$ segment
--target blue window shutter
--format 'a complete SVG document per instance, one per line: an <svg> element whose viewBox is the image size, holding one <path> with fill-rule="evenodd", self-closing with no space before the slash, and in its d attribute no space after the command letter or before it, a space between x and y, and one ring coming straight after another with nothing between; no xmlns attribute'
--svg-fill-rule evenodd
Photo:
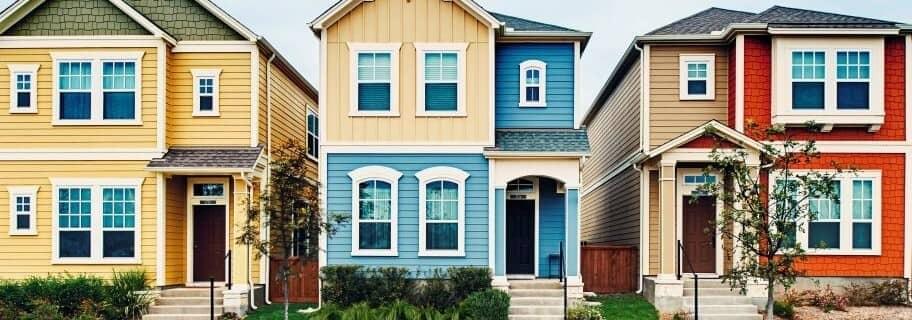
<svg viewBox="0 0 912 320"><path fill-rule="evenodd" d="M837 85L837 109L869 109L870 93L868 82L839 82Z"/></svg>
<svg viewBox="0 0 912 320"><path fill-rule="evenodd" d="M823 82L792 82L792 107L795 109L824 109L824 93L825 91Z"/></svg>
<svg viewBox="0 0 912 320"><path fill-rule="evenodd" d="M363 111L389 111L391 103L390 92L390 83L360 83L358 86L358 110Z"/></svg>
<svg viewBox="0 0 912 320"><path fill-rule="evenodd" d="M105 92L103 96L104 107L103 112L104 119L135 119L135 92Z"/></svg>
<svg viewBox="0 0 912 320"><path fill-rule="evenodd" d="M60 94L60 119L68 120L75 119L85 120L91 118L91 93L87 92L64 92Z"/></svg>
<svg viewBox="0 0 912 320"><path fill-rule="evenodd" d="M453 83L429 83L425 85L425 111L457 111L457 84Z"/></svg>

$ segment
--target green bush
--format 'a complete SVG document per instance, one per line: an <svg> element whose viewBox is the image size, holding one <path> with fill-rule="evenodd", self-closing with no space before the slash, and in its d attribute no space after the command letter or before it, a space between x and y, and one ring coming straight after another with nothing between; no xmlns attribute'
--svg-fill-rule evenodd
<svg viewBox="0 0 912 320"><path fill-rule="evenodd" d="M781 301L774 301L773 312L776 316L786 319L793 319L795 315L795 311L793 305L789 303Z"/></svg>
<svg viewBox="0 0 912 320"><path fill-rule="evenodd" d="M473 293L483 291L491 288L492 279L490 269L486 268L470 267L452 267L448 269L448 276L451 281L454 295L457 300L462 300Z"/></svg>
<svg viewBox="0 0 912 320"><path fill-rule="evenodd" d="M344 308L365 300L365 293L369 291L367 278L361 266L352 265L324 266L321 271L321 279L323 283L322 291L322 295L327 303L334 304Z"/></svg>
<svg viewBox="0 0 912 320"><path fill-rule="evenodd" d="M412 293L413 283L409 278L409 270L402 268L385 267L371 270L369 277L369 282L370 294L366 297L371 306L380 306L394 301L407 300Z"/></svg>
<svg viewBox="0 0 912 320"><path fill-rule="evenodd" d="M499 290L489 289L488 290L472 293L460 304L460 309L464 319L473 320L500 320L507 319L509 312L510 300L510 296L506 293Z"/></svg>
<svg viewBox="0 0 912 320"><path fill-rule="evenodd" d="M903 281L894 280L884 281L885 282L861 284L854 283L844 287L845 291L845 296L848 300L849 304L855 306L901 305L904 305L907 301L907 287Z"/></svg>
<svg viewBox="0 0 912 320"><path fill-rule="evenodd" d="M581 305L575 305L567 310L567 320L604 320L598 308L593 306Z"/></svg>
<svg viewBox="0 0 912 320"><path fill-rule="evenodd" d="M138 290L147 289L144 271L139 271L117 272L113 273L113 280L109 283L100 278L92 276L63 274L59 276L33 277L21 281L0 283L0 319L79 319L83 320L94 319L138 319L152 301L148 296L132 294Z"/></svg>
<svg viewBox="0 0 912 320"><path fill-rule="evenodd" d="M458 303L452 289L449 281L444 273L439 270L434 270L431 277L424 279L417 289L412 297L412 302L418 306L440 310L450 309Z"/></svg>
<svg viewBox="0 0 912 320"><path fill-rule="evenodd" d="M105 311L106 318L115 319L140 319L147 310L152 301L152 296L144 292L149 289L148 283L143 270L133 270L121 273L114 273L111 284L107 289Z"/></svg>

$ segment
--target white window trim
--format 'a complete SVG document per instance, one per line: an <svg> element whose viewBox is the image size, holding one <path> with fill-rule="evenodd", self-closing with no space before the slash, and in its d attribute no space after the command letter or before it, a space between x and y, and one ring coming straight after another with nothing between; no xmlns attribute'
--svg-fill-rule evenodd
<svg viewBox="0 0 912 320"><path fill-rule="evenodd" d="M803 230L797 230L796 239L808 255L839 255L862 256L880 256L882 251L882 172L878 170L861 170L854 172L847 172L838 175L835 179L840 182L840 248L832 248L820 249L808 247L810 221L805 217L799 223L805 226ZM872 180L872 192L873 200L872 204L871 249L852 249L852 224L853 220L852 205L852 180L863 179ZM781 177L781 173L773 172L769 176L769 182L771 186ZM807 174L811 170L792 170L793 174ZM834 170L813 170L817 172L827 174L836 174ZM800 205L807 206L807 198Z"/></svg>
<svg viewBox="0 0 912 320"><path fill-rule="evenodd" d="M309 145L310 141L309 137L313 134L318 142L318 149L317 155L313 155L307 152L307 157L314 161L319 161L319 143L320 139L318 130L315 132L311 133L311 129L308 122L306 122L307 119L305 118L306 129L306 134L308 138L307 142ZM306 108L307 111L306 114L307 117L312 116L316 118L317 124L318 129L320 125L319 122L320 118L318 113L313 110L308 106Z"/></svg>
<svg viewBox="0 0 912 320"><path fill-rule="evenodd" d="M710 53L702 54L679 54L679 100L715 100L715 93L716 89L715 82L715 54ZM688 93L688 78L687 67L688 63L701 63L707 63L707 79L706 94L701 95L697 94L692 95Z"/></svg>
<svg viewBox="0 0 912 320"><path fill-rule="evenodd" d="M220 84L219 86L221 69L193 69L191 72L193 80L193 108L192 117L218 117L220 114L219 107L220 93ZM212 111L204 111L200 110L200 95L199 80L203 78L213 78L212 93L213 102Z"/></svg>
<svg viewBox="0 0 912 320"><path fill-rule="evenodd" d="M868 131L877 132L884 123L885 42L883 38L854 38L850 39L816 38L774 37L772 41L772 111L772 120L773 124L802 125L812 120L824 126L822 131L829 131L834 126L868 126ZM791 55L793 51L824 51L826 62L825 91L825 107L821 110L792 110L792 90ZM837 109L837 82L836 55L837 51L870 51L869 110Z"/></svg>
<svg viewBox="0 0 912 320"><path fill-rule="evenodd" d="M52 254L51 263L57 265L91 265L95 264L110 265L136 265L141 264L142 250L142 229L142 185L145 178L49 178L52 185ZM103 244L103 214L101 213L102 191L103 187L136 187L135 212L134 243L135 258L104 258L102 250ZM90 240L91 252L90 257L70 258L59 258L59 222L58 213L59 208L58 189L63 188L72 187L92 188L92 207Z"/></svg>
<svg viewBox="0 0 912 320"><path fill-rule="evenodd" d="M142 79L142 59L145 53L141 52L50 52L53 63L52 70L52 125L58 126L71 125L142 125L142 98L143 94ZM91 118L87 120L70 120L60 119L59 82L59 63L68 61L91 62L92 67ZM135 62L135 97L134 110L135 119L103 119L103 62L112 61Z"/></svg>
<svg viewBox="0 0 912 320"><path fill-rule="evenodd" d="M40 187L36 186L8 186L9 200L9 213L10 211L9 235L14 236L30 236L37 235L36 217L37 215L37 193ZM30 198L30 209L29 214L30 216L29 229L22 230L17 228L17 223L16 198L24 196Z"/></svg>
<svg viewBox="0 0 912 320"><path fill-rule="evenodd" d="M10 113L24 114L31 113L38 113L38 104L37 99L38 83L37 72L41 66L37 64L9 64L8 67L10 74ZM27 108L21 108L17 106L18 102L16 83L17 85L16 76L21 74L25 74L30 75L31 81L30 99L31 105Z"/></svg>
<svg viewBox="0 0 912 320"><path fill-rule="evenodd" d="M348 174L352 181L352 187L351 191L352 201L352 256L398 256L398 182L403 173L390 168L381 166L367 166L353 170ZM369 180L376 180L389 183L391 188L391 206L390 218L391 222L390 237L390 249L361 249L359 240L360 204L360 195L358 191L358 187L360 183Z"/></svg>
<svg viewBox="0 0 912 320"><path fill-rule="evenodd" d="M538 60L526 60L521 63L519 67L520 97L519 107L547 107L547 65L545 62ZM539 101L527 101L526 93L527 85L525 75L526 71L531 69L536 69L540 71L539 80Z"/></svg>
<svg viewBox="0 0 912 320"><path fill-rule="evenodd" d="M425 169L415 174L419 181L419 251L418 255L422 257L461 257L465 256L465 216L466 181L470 174L457 168L441 166ZM427 229L426 205L427 197L427 184L436 181L447 181L457 184L458 188L457 221L457 249L453 250L435 250L427 249L426 243Z"/></svg>
<svg viewBox="0 0 912 320"><path fill-rule="evenodd" d="M466 116L466 59L467 61L466 51L469 43L414 43L416 51L416 116L423 117L443 117ZM425 52L445 51L457 53L458 72L457 85L457 109L454 111L429 111L425 110Z"/></svg>
<svg viewBox="0 0 912 320"><path fill-rule="evenodd" d="M349 42L347 44L350 54L349 70L350 74L349 96L350 102L349 116L354 117L399 117L399 54L402 44L398 42L396 43L355 43ZM358 104L358 57L359 53L390 53L391 63L390 88L390 111L360 111Z"/></svg>

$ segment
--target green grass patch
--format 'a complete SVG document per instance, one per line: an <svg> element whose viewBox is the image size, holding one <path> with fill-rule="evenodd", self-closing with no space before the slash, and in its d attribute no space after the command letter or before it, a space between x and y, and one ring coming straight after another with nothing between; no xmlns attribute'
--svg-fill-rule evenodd
<svg viewBox="0 0 912 320"><path fill-rule="evenodd" d="M261 306L255 311L248 314L246 320L279 320L283 319L284 304L279 302L274 302L273 304L265 306ZM305 315L297 312L297 311L316 306L312 304L289 304L289 320L305 320L309 318Z"/></svg>
<svg viewBox="0 0 912 320"><path fill-rule="evenodd" d="M629 294L623 295L608 295L592 298L589 300L601 302L601 313L605 319L645 320L656 320L660 318L658 312L643 296Z"/></svg>

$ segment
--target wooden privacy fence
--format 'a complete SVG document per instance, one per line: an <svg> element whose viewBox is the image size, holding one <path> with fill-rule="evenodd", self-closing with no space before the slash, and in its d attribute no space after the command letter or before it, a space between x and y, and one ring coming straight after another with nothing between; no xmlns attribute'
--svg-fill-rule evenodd
<svg viewBox="0 0 912 320"><path fill-rule="evenodd" d="M317 260L303 261L293 258L292 263L293 277L289 279L289 301L296 303L317 303L319 298L318 293L319 288L318 284L319 270ZM277 275L281 264L281 258L270 258L270 282L269 295L270 299L273 303L284 302L283 289L282 284Z"/></svg>
<svg viewBox="0 0 912 320"><path fill-rule="evenodd" d="M636 247L583 245L581 255L581 273L585 291L602 294L625 293L634 292L637 287L637 276L638 256Z"/></svg>

